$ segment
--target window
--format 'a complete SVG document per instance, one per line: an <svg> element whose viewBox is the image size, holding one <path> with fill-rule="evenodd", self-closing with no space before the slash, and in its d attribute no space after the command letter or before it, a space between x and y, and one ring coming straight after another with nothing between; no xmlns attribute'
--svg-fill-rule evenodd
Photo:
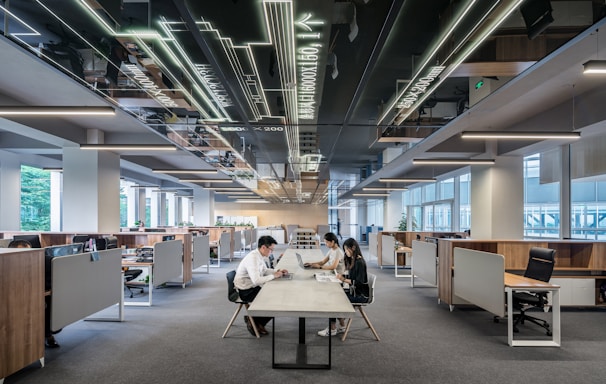
<svg viewBox="0 0 606 384"><path fill-rule="evenodd" d="M561 168L560 151L557 149L550 151L532 155L524 158L524 237L553 238L560 238L560 182Z"/></svg>
<svg viewBox="0 0 606 384"><path fill-rule="evenodd" d="M51 204L50 189L50 172L44 171L42 169L28 166L21 166L21 207L20 212L21 230L26 231L50 231L50 208Z"/></svg>

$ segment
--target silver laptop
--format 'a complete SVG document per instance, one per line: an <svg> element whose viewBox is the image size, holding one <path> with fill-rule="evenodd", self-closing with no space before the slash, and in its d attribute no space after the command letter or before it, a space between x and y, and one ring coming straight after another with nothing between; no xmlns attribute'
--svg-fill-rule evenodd
<svg viewBox="0 0 606 384"><path fill-rule="evenodd" d="M307 264L307 265L303 262L301 254L297 253L296 252L296 256L298 261L299 266L304 269L309 268L311 268L311 265Z"/></svg>

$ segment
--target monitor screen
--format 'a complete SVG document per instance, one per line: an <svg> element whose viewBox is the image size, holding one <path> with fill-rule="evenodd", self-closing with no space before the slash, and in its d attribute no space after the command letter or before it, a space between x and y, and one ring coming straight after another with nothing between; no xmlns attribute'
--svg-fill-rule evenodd
<svg viewBox="0 0 606 384"><path fill-rule="evenodd" d="M162 241L166 241L175 240L175 235L164 235L166 236L162 236Z"/></svg>
<svg viewBox="0 0 606 384"><path fill-rule="evenodd" d="M84 243L74 243L70 244L51 246L45 248L45 256L50 257L56 257L61 256L72 255L76 254L83 253Z"/></svg>
<svg viewBox="0 0 606 384"><path fill-rule="evenodd" d="M32 248L42 248L39 235L37 234L31 234L27 235L15 235L13 236L13 240L25 240L29 242Z"/></svg>

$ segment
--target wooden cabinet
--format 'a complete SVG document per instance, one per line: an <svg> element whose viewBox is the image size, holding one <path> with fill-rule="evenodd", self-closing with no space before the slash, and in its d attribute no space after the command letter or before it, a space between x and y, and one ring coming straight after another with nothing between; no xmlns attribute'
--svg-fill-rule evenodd
<svg viewBox="0 0 606 384"><path fill-rule="evenodd" d="M44 251L40 249L16 249L0 248L0 382L7 376L37 361L44 362Z"/></svg>
<svg viewBox="0 0 606 384"><path fill-rule="evenodd" d="M440 301L451 305L461 303L452 293L452 285L453 251L455 247L465 248L500 254L505 257L505 271L521 274L525 271L528 261L529 250L533 247L544 247L556 250L554 271L552 277L562 284L568 299L562 301L562 305L604 305L599 290L600 286L606 282L606 242L596 242L577 240L483 240L461 239L438 239L438 259L439 271L438 294Z"/></svg>

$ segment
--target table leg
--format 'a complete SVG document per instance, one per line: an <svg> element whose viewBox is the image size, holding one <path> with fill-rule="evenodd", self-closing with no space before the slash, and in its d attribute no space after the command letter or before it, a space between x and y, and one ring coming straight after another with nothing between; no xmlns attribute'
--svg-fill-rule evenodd
<svg viewBox="0 0 606 384"><path fill-rule="evenodd" d="M275 319L274 317L272 327L272 368L291 369L331 369L331 360L332 336L328 337L328 364L307 364L307 350L305 334L306 332L306 325L305 318L299 318L299 341L297 347L295 363L276 363L275 358ZM330 318L328 322L330 328Z"/></svg>

